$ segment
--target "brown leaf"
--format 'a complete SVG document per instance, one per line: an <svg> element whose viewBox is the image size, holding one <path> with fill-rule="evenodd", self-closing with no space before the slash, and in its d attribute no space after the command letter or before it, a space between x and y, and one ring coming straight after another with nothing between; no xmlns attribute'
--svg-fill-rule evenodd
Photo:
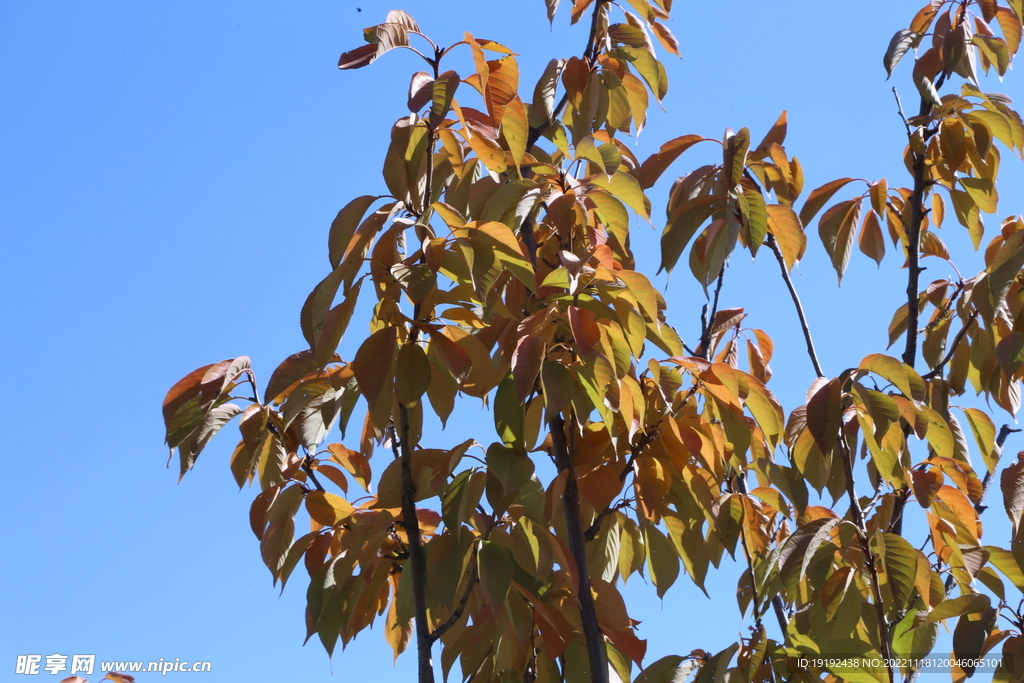
<svg viewBox="0 0 1024 683"><path fill-rule="evenodd" d="M596 321L596 314L590 310L570 305L568 309L569 324L573 335L580 350L581 357L590 357L595 347L600 341L600 333Z"/></svg>

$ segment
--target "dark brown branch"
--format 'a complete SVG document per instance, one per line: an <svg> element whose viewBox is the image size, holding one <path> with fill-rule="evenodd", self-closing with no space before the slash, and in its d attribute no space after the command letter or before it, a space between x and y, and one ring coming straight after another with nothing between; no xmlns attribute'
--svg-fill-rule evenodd
<svg viewBox="0 0 1024 683"><path fill-rule="evenodd" d="M426 613L426 568L415 504L415 482L413 478L411 465L412 451L409 441L410 426L407 407L399 403L402 489L402 518L409 544L409 569L411 574L414 602L415 629L418 659L418 683L434 683L431 653L432 641Z"/></svg>
<svg viewBox="0 0 1024 683"><path fill-rule="evenodd" d="M925 156L912 151L912 166L913 186L911 198L911 211L910 224L906 226L907 240L907 266L908 270L907 297L907 333L903 362L914 368L918 349L920 308L918 294L921 269L920 262L920 248L921 224L925 214L924 203L924 196L928 183L925 178L926 169ZM927 115L932 105L922 98L919 116ZM913 136L908 127L908 140ZM936 86L941 85L941 80Z"/></svg>
<svg viewBox="0 0 1024 683"><path fill-rule="evenodd" d="M949 362L952 358L958 347L966 335L967 332L978 316L978 312L976 309L959 331L946 355L932 370L922 376L923 379L927 380L941 375L943 369Z"/></svg>
<svg viewBox="0 0 1024 683"><path fill-rule="evenodd" d="M437 627L430 635L431 644L439 639L452 627L459 621L463 614L470 598L475 585L479 580L477 573L476 557L474 548L474 555L471 560L470 573L470 579L464 593L455 609L446 621Z"/></svg>
<svg viewBox="0 0 1024 683"><path fill-rule="evenodd" d="M604 7L611 0L597 0L593 12L587 45L585 49L584 56L592 68L596 62L597 38L597 33L600 15ZM526 147L527 153L545 132L549 129L568 103L569 99L568 92L564 92L548 120L535 127L529 128Z"/></svg>
<svg viewBox="0 0 1024 683"><path fill-rule="evenodd" d="M325 492L325 489L319 481L309 463L310 459L311 458L307 457L302 461L302 468L305 472L317 491Z"/></svg>
<svg viewBox="0 0 1024 683"><path fill-rule="evenodd" d="M710 316L707 315L708 309L707 304L703 307L701 315L701 325L702 329L701 334L700 345L697 350L697 356L706 360L709 358L712 333L717 313L720 295L724 279L725 265L723 264L719 274L710 312Z"/></svg>
<svg viewBox="0 0 1024 683"><path fill-rule="evenodd" d="M573 459L566 442L565 422L560 414L549 422L553 454L559 473L566 472L566 479L563 502L569 549L577 566L579 578L579 588L577 594L591 674L591 683L609 683L605 641L597 618L587 563L586 546L582 524L577 481L575 477Z"/></svg>
<svg viewBox="0 0 1024 683"><path fill-rule="evenodd" d="M817 376L821 378L825 377L814 347L809 326L799 297L791 278L782 253L773 234L769 233L766 238L766 243L775 255L780 265L782 276L795 306L807 347L807 351Z"/></svg>
<svg viewBox="0 0 1024 683"><path fill-rule="evenodd" d="M877 560L870 545L862 509L855 490L853 474L853 458L844 435L840 434L837 444L843 465L851 514L854 523L858 529L865 558L865 564L869 574L872 594L878 623L882 657L886 660L886 666L890 683L895 681L894 674L891 664L892 657L890 625L885 616L881 593Z"/></svg>

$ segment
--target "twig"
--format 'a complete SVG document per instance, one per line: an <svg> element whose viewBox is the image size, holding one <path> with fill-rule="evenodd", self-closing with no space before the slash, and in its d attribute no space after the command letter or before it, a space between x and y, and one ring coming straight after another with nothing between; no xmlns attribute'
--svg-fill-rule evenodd
<svg viewBox="0 0 1024 683"><path fill-rule="evenodd" d="M896 87L894 85L892 91L896 101L899 115L904 124L908 136L912 135L912 129L904 113L899 95Z"/></svg>
<svg viewBox="0 0 1024 683"><path fill-rule="evenodd" d="M992 478L992 471L987 471L983 479L982 486L982 493L974 507L976 511L979 515L986 510L988 506L984 505L984 500L990 486ZM1012 433L1017 433L1023 430L1012 428L1006 424L1002 425L995 441L996 445L1001 453L1004 444L1008 436Z"/></svg>
<svg viewBox="0 0 1024 683"><path fill-rule="evenodd" d="M803 307L787 268L784 257L773 234L769 233L766 238L766 243L775 255L780 265L781 272L795 306L806 343L807 351L817 376L821 378L825 376L817 356Z"/></svg>
<svg viewBox="0 0 1024 683"><path fill-rule="evenodd" d="M720 294L724 280L725 266L724 263L719 274L710 312L710 316L706 316L707 306L703 307L701 316L702 324L701 342L699 347L697 356L707 360L709 357L712 332L717 314Z"/></svg>
<svg viewBox="0 0 1024 683"><path fill-rule="evenodd" d="M476 550L474 546L474 552L471 562L469 582L464 593L455 609L446 621L433 630L430 636L431 643L435 642L439 639L453 626L457 623L462 616L464 612L476 583L480 582L477 574L476 555Z"/></svg>
<svg viewBox="0 0 1024 683"><path fill-rule="evenodd" d="M325 489L318 480L309 463L310 459L308 455L303 461L301 466L317 490L321 492L325 492Z"/></svg>
<svg viewBox="0 0 1024 683"><path fill-rule="evenodd" d="M932 370L922 376L922 379L928 380L941 375L943 368L949 363L968 330L978 317L978 312L976 309L959 331L946 355Z"/></svg>

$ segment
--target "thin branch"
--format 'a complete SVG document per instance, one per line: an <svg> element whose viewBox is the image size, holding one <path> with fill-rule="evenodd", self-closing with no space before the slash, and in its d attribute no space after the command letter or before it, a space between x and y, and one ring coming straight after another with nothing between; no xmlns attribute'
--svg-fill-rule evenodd
<svg viewBox="0 0 1024 683"><path fill-rule="evenodd" d="M470 572L470 579L464 593L455 609L446 621L437 627L430 635L431 644L439 639L452 627L457 623L462 616L468 603L475 585L480 580L477 574L476 553L475 547L469 570Z"/></svg>
<svg viewBox="0 0 1024 683"><path fill-rule="evenodd" d="M780 265L781 272L795 306L806 343L807 351L817 376L821 378L825 377L815 349L802 304L791 278L782 253L773 234L767 233L766 243L775 255Z"/></svg>
<svg viewBox="0 0 1024 683"><path fill-rule="evenodd" d="M633 466L636 459L649 444L656 440L658 433L657 426L651 426L646 432L642 434L637 444L632 447L630 455L625 465L619 475L620 483L624 483L627 476L633 470ZM584 533L585 540L589 542L595 538L605 517L612 513L616 508L609 504L603 511L596 516L594 522Z"/></svg>
<svg viewBox="0 0 1024 683"><path fill-rule="evenodd" d="M885 616L881 594L877 559L869 544L866 526L860 503L855 490L853 474L853 458L844 435L840 434L837 443L843 465L846 482L846 490L849 498L851 515L858 529L865 558L865 564L868 571L879 630L879 638L882 648L881 653L885 661L890 682L895 680L891 663L892 657L890 625Z"/></svg>
<svg viewBox="0 0 1024 683"><path fill-rule="evenodd" d="M904 113L901 101L896 87L891 88L896 101L898 113L905 127L908 136L912 135L912 129Z"/></svg>
<svg viewBox="0 0 1024 683"><path fill-rule="evenodd" d="M310 465L310 458L308 455L303 461L301 466L310 480L318 491L323 492L326 490L319 481Z"/></svg>
<svg viewBox="0 0 1024 683"><path fill-rule="evenodd" d="M987 471L983 479L982 486L982 493L974 507L976 511L979 515L986 510L988 506L984 505L984 500L990 487L993 471ZM1011 433L1018 433L1023 430L1012 428L1007 424L1003 424L999 430L995 443L1001 453L1006 440Z"/></svg>
<svg viewBox="0 0 1024 683"><path fill-rule="evenodd" d="M701 323L702 329L700 343L697 356L706 360L709 358L712 332L717 314L721 289L723 285L725 269L724 263L717 278L717 283L710 311L710 316L707 315L708 307L705 305L702 310L701 317Z"/></svg>
<svg viewBox="0 0 1024 683"><path fill-rule="evenodd" d="M944 367L949 363L968 330L978 317L978 312L976 309L959 331L946 355L932 370L922 376L922 379L928 380L941 375Z"/></svg>

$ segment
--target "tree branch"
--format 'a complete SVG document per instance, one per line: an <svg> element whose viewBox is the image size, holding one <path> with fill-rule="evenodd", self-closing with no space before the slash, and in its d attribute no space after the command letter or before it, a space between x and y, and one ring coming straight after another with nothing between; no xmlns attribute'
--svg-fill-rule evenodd
<svg viewBox="0 0 1024 683"><path fill-rule="evenodd" d="M700 343L697 356L707 360L711 351L710 348L712 332L717 314L720 294L724 279L725 265L723 264L719 274L710 312L710 316L706 316L707 310L707 305L702 310L702 329Z"/></svg>
<svg viewBox="0 0 1024 683"><path fill-rule="evenodd" d="M924 195L928 184L925 178L926 167L924 154L912 152L913 158L912 168L913 186L911 198L911 211L910 224L906 226L907 240L907 266L908 270L907 297L908 314L907 319L907 333L905 350L903 356L904 363L913 368L916 360L919 334L918 330L920 310L918 296L920 273L920 249L921 223L925 214L924 205ZM920 108L919 116L927 116L932 106L922 98ZM908 127L908 140L913 136ZM941 85L941 80L936 86Z"/></svg>
<svg viewBox="0 0 1024 683"><path fill-rule="evenodd" d="M891 663L892 657L890 625L885 616L881 594L877 560L870 545L863 513L854 486L852 455L844 435L840 434L837 443L844 468L847 492L850 504L851 516L858 529L865 558L865 564L868 571L879 630L879 638L882 648L881 654L886 661L886 667L890 683L895 681L894 674Z"/></svg>
<svg viewBox="0 0 1024 683"><path fill-rule="evenodd" d="M943 369L952 358L959 345L962 341L971 325L973 324L978 316L978 312L976 309L959 331L945 357L930 371L922 376L922 379L928 380L941 375Z"/></svg>
<svg viewBox="0 0 1024 683"><path fill-rule="evenodd" d="M773 234L767 233L766 243L775 255L780 265L782 276L787 286L797 312L807 347L807 351L817 376L821 378L825 376L817 356L803 307L787 268L784 257Z"/></svg>
<svg viewBox="0 0 1024 683"><path fill-rule="evenodd" d="M563 501L569 549L577 566L579 577L579 588L577 594L588 657L592 683L609 683L605 644L596 613L587 563L586 546L582 523L577 482L574 471L573 455L568 448L565 436L565 422L560 414L549 421L553 455L560 474L566 472L566 481Z"/></svg>
<svg viewBox="0 0 1024 683"><path fill-rule="evenodd" d="M470 598L475 585L480 580L477 574L476 553L476 548L474 545L474 551L469 570L470 572L470 579L464 593L455 609L446 621L437 627L430 635L431 644L439 639L453 626L459 621L463 614Z"/></svg>
<svg viewBox="0 0 1024 683"><path fill-rule="evenodd" d="M413 478L411 464L412 453L409 437L410 427L407 406L399 403L402 492L402 519L409 543L409 565L413 590L415 614L415 626L418 660L418 683L434 683L431 653L431 636L426 614L425 560L421 543L421 537L415 505L415 482Z"/></svg>

